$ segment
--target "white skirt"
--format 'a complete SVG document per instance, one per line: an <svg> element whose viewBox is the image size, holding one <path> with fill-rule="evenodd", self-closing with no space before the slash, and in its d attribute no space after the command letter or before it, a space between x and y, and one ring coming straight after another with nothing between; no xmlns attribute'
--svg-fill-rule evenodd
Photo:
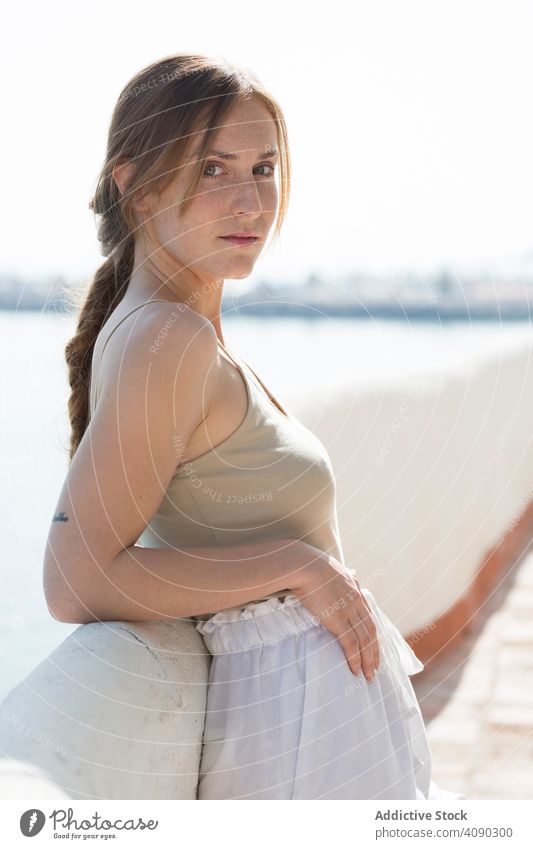
<svg viewBox="0 0 533 849"><path fill-rule="evenodd" d="M462 794L442 789L431 779L431 753L420 708L409 677L425 667L366 588L362 588L376 622L380 649L380 665L371 681L351 672L340 642L294 595L248 604L238 611L219 612L206 620L198 620L196 626L212 654L197 799L466 799Z"/></svg>

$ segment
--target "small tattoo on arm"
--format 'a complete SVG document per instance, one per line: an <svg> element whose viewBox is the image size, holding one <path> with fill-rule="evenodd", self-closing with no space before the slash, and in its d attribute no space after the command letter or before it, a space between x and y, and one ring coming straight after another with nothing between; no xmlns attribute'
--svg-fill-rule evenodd
<svg viewBox="0 0 533 849"><path fill-rule="evenodd" d="M67 522L68 520L68 516L66 516L64 512L60 512L53 516L53 522Z"/></svg>

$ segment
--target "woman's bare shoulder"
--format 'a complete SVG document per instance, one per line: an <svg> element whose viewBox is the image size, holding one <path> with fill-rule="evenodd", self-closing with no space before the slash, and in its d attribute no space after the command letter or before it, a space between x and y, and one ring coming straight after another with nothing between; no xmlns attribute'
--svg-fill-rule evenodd
<svg viewBox="0 0 533 849"><path fill-rule="evenodd" d="M153 300L144 302L119 305L100 332L95 349L95 359L98 364L101 356L101 379L116 371L117 366L123 367L154 363L156 359L161 369L166 363L174 366L181 361L184 367L195 360L200 368L213 365L218 354L216 330L208 319L185 304L168 301Z"/></svg>

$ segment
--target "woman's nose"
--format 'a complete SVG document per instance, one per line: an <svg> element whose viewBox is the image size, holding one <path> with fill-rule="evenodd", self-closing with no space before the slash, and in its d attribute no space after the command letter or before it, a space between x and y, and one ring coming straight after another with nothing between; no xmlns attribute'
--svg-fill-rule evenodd
<svg viewBox="0 0 533 849"><path fill-rule="evenodd" d="M262 207L257 185L255 180L247 179L234 184L232 188L232 210L233 214L245 213L250 214L258 214L262 212Z"/></svg>

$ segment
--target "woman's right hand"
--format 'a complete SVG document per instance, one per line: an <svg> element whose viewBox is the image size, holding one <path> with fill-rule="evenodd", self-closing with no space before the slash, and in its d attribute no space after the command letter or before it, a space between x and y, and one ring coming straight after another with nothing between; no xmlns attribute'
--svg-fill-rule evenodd
<svg viewBox="0 0 533 849"><path fill-rule="evenodd" d="M309 559L304 568L298 572L291 591L320 622L337 637L343 649L351 671L357 675L362 671L369 681L373 678L374 670L379 667L380 659L377 631L372 612L355 576L346 572L345 568L332 556L300 540L309 550Z"/></svg>

